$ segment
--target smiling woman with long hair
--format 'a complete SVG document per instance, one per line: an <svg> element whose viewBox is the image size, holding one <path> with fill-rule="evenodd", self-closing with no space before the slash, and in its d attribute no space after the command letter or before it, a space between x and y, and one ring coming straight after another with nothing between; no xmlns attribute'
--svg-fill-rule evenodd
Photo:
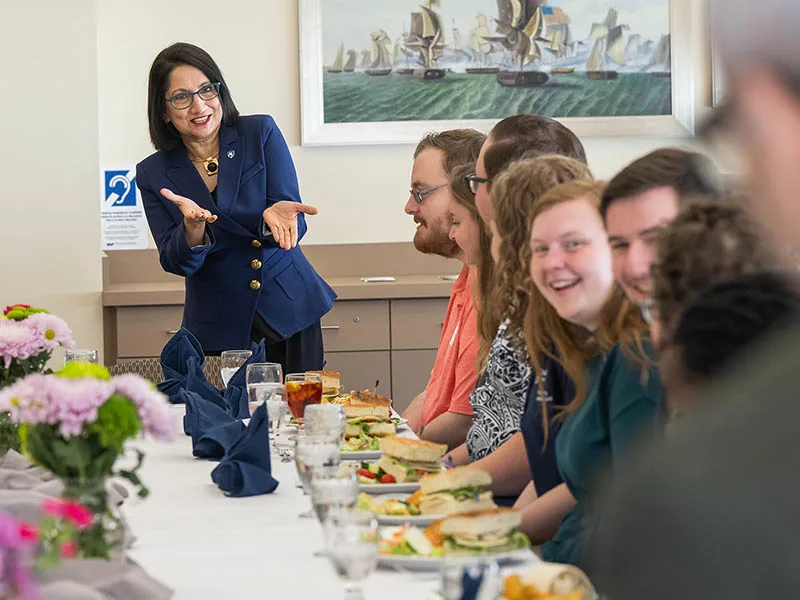
<svg viewBox="0 0 800 600"><path fill-rule="evenodd" d="M653 362L645 323L613 280L610 249L599 209L602 184L578 181L558 185L537 201L531 214L530 273L535 287L524 324L527 346L537 377L542 375L541 363L547 358L558 360L574 382L575 394L555 420L562 423L555 443L557 466L565 483L526 505L517 503L523 514L523 530L531 534L535 541L550 539L541 550L546 561L583 565L585 543L597 522L595 487L601 475L623 469L635 440L641 435L652 435L656 426L660 396L659 378ZM507 172L510 187L524 193L528 183L514 171Z"/></svg>

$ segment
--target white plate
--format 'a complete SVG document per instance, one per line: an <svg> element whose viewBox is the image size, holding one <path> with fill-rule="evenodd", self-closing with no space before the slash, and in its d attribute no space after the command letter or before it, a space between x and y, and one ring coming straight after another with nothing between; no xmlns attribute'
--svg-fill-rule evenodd
<svg viewBox="0 0 800 600"><path fill-rule="evenodd" d="M383 452L382 450L366 450L362 451L340 451L340 459L347 461L370 461L378 459L382 456Z"/></svg>
<svg viewBox="0 0 800 600"><path fill-rule="evenodd" d="M403 516L397 515L383 515L377 514L378 524L390 526L401 526L407 524L421 528L427 527L435 521L443 517L443 515L421 515L413 516L407 515ZM406 493L391 493L384 495L380 495L380 500L383 501L388 499L405 500L411 495Z"/></svg>
<svg viewBox="0 0 800 600"><path fill-rule="evenodd" d="M387 555L379 555L379 565L414 571L423 571L438 570L441 568L443 557L406 556L398 555ZM537 560L536 555L529 549L522 549L513 551L475 556L474 559L491 559L501 563L533 561ZM472 557L464 556L466 562Z"/></svg>
<svg viewBox="0 0 800 600"><path fill-rule="evenodd" d="M359 484L359 491L373 495L377 494L396 493L412 493L419 489L420 485L419 482L406 482L404 483L382 484L378 483L374 484Z"/></svg>

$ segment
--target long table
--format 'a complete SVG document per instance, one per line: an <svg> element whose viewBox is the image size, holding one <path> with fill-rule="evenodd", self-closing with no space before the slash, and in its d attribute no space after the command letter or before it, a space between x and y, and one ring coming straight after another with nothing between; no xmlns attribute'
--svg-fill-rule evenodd
<svg viewBox="0 0 800 600"><path fill-rule="evenodd" d="M323 545L322 531L317 519L298 518L298 514L309 508L311 502L298 487L294 462L284 463L273 457L273 476L281 483L273 494L244 498L227 498L211 481L210 474L217 463L193 458L190 438L181 434L172 442L141 441L135 445L147 453L141 476L152 492L145 500L127 499L125 512L136 540L129 554L149 573L174 589L176 600L218 599L233 600L250 598L335 600L344 596L344 588L328 559L313 556ZM438 572L418 573L398 572L380 566L363 586L368 600L426 600L439 588ZM182 422L183 407L174 407L176 418Z"/></svg>

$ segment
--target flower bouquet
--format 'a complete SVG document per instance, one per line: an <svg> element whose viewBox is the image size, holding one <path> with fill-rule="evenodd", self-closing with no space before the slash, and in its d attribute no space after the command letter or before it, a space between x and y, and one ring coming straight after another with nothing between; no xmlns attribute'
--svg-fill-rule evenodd
<svg viewBox="0 0 800 600"><path fill-rule="evenodd" d="M137 375L127 374L112 378L105 367L73 361L53 375L32 374L0 391L0 411L9 411L13 422L18 423L22 450L28 457L60 478L64 485L63 497L84 504L95 515L92 524L79 532L77 539L77 557L110 559L110 551L123 542L117 538L121 527L119 517L109 507L105 482L112 476L122 476L138 488L139 496L144 497L149 493L137 474L143 460L143 454L137 450L135 463L130 469L115 469L116 462L124 453L125 442L144 432L162 441L171 439L175 432L175 423L165 396L154 389L151 383Z"/></svg>
<svg viewBox="0 0 800 600"><path fill-rule="evenodd" d="M43 372L55 348L59 346L70 348L75 346L71 331L66 322L42 309L23 304L7 306L0 318L0 390L29 374ZM0 455L4 455L10 448L18 449L17 429L11 422L7 413L0 413Z"/></svg>

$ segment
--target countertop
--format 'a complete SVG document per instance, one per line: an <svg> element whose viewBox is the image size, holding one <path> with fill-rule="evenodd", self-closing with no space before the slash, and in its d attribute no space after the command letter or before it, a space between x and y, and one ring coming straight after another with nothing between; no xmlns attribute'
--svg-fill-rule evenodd
<svg viewBox="0 0 800 600"><path fill-rule="evenodd" d="M387 282L365 282L359 276L326 278L327 283L336 291L339 300L357 300L403 298L448 298L457 274L428 275L395 275L395 281ZM166 282L128 283L111 284L103 292L103 305L111 307L122 306L182 305L184 301L184 286L181 280Z"/></svg>

